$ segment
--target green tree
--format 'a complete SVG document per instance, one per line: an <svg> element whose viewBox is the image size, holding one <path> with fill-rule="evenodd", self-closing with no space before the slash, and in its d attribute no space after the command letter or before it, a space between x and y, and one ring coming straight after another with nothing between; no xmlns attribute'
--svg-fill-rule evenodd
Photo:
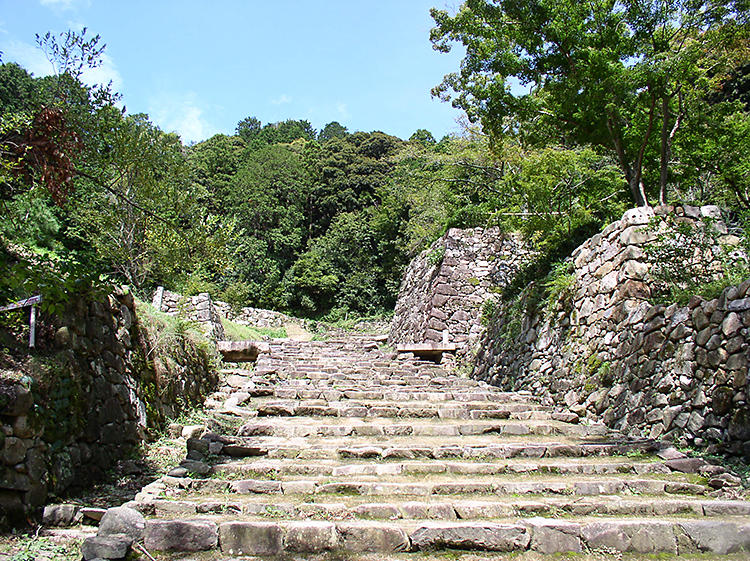
<svg viewBox="0 0 750 561"><path fill-rule="evenodd" d="M430 36L435 48L446 53L456 41L467 48L460 72L449 74L432 92L446 100L453 96L453 105L465 109L472 120L479 119L495 138L529 128L546 131L564 143L594 144L607 150L615 156L636 205L647 205L650 197L644 179L646 162L652 162L658 199L665 200L672 142L686 118L684 101L688 89L711 81L705 70L697 64L698 59L715 58L731 43L727 33L713 33L718 29L746 32L746 5L700 0L657 1L631 0L620 2L597 0L587 3L553 0L467 0L455 15L434 8L431 12L436 24Z"/></svg>
<svg viewBox="0 0 750 561"><path fill-rule="evenodd" d="M255 117L249 116L242 120L237 124L236 131L237 135L246 142L250 142L260 132L262 125L261 121Z"/></svg>
<svg viewBox="0 0 750 561"><path fill-rule="evenodd" d="M426 146L436 144L436 141L434 137L431 132L425 129L419 129L410 136L409 141L412 142L417 142Z"/></svg>
<svg viewBox="0 0 750 561"><path fill-rule="evenodd" d="M232 203L232 187L234 178L241 164L245 145L240 137L217 134L209 139L194 145L188 149L188 160L191 171L192 179L206 194L205 206L216 214L225 214Z"/></svg>
<svg viewBox="0 0 750 561"><path fill-rule="evenodd" d="M137 290L158 283L174 285L196 269L207 268L207 274L219 274L228 264L224 246L231 237L232 228L230 223L220 224L218 218L205 212L199 201L206 198L190 183L186 158L177 135L163 133L142 114L123 117L115 109L111 114L105 139L110 148L107 163L99 176L89 176L92 183L89 189L82 190L70 210L78 236L92 245L102 260Z"/></svg>
<svg viewBox="0 0 750 561"><path fill-rule="evenodd" d="M280 284L282 276L304 249L308 238L308 226L305 212L309 191L309 181L301 155L293 145L278 144L265 147L250 153L233 180L231 188L231 202L227 210L237 218L238 227L242 233L237 250L232 278L236 281L248 283L257 289L254 305L284 307L285 303Z"/></svg>
<svg viewBox="0 0 750 561"><path fill-rule="evenodd" d="M332 121L324 126L324 128L319 132L317 140L320 142L325 142L331 139L336 138L341 138L345 137L348 133L347 128L342 125L337 121Z"/></svg>
<svg viewBox="0 0 750 561"><path fill-rule="evenodd" d="M335 138L325 143L319 148L312 147L308 149L307 168L313 183L308 212L311 236L316 237L325 232L330 224L339 213L358 211L374 203L376 190L387 182L392 165L390 159L402 142L398 138L379 132L368 133L357 132L342 138Z"/></svg>

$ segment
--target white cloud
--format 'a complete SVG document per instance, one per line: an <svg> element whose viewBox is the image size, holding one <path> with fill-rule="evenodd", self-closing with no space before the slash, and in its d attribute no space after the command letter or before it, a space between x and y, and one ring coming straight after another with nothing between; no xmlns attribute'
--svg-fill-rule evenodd
<svg viewBox="0 0 750 561"><path fill-rule="evenodd" d="M16 62L36 77L40 77L52 74L54 69L43 53L37 46L19 41L14 40L4 45L0 48L4 53L3 58L5 62Z"/></svg>
<svg viewBox="0 0 750 561"><path fill-rule="evenodd" d="M217 128L210 124L203 115L204 111L200 105L194 93L189 93L177 98L163 95L156 99L152 100L149 106L149 114L153 121L159 125L162 129L168 132L176 132L185 143L201 141L219 132Z"/></svg>
<svg viewBox="0 0 750 561"><path fill-rule="evenodd" d="M111 80L113 91L119 91L123 83L122 77L116 67L113 60L106 53L101 56L101 64L95 68L87 68L83 70L82 77L82 81L90 85L100 84L107 85Z"/></svg>
<svg viewBox="0 0 750 561"><path fill-rule="evenodd" d="M272 99L271 102L274 105L279 105L288 104L292 102L292 98L286 94L282 94L281 96L275 99Z"/></svg>

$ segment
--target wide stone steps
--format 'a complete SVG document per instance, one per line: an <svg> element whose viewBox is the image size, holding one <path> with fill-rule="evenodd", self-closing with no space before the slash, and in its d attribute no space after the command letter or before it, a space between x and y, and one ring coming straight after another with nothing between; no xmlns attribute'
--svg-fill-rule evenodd
<svg viewBox="0 0 750 561"><path fill-rule="evenodd" d="M415 376L393 377L373 372L341 374L339 369L331 369L340 372L335 374L316 370L290 373L272 370L263 375L258 374L252 375L245 371L235 371L225 372L227 384L238 387L241 383L266 383L270 376L275 377L287 387L329 389L400 391L484 391L505 396L512 399L526 399L530 396L523 392L513 395L483 383L468 379L425 376Z"/></svg>
<svg viewBox="0 0 750 561"><path fill-rule="evenodd" d="M549 476L541 478L522 478L505 476L467 477L424 477L418 478L394 475L384 482L382 477L328 478L231 479L211 478L203 479L164 477L153 489L160 489L162 495L174 497L188 493L230 493L239 495L252 494L394 496L415 496L419 497L443 495L459 496L480 495L494 496L513 495L565 495L569 496L626 495L701 495L710 490L706 486L682 480L668 480L620 475L616 477L591 477Z"/></svg>
<svg viewBox="0 0 750 561"><path fill-rule="evenodd" d="M570 474L581 475L632 474L670 474L673 470L664 461L634 461L624 457L606 456L599 458L588 458L582 459L568 458L563 460L559 458L494 460L490 462L417 460L387 462L363 460L357 461L335 460L322 460L301 462L287 459L273 459L221 461L210 466L210 474L245 474L254 473L267 477L275 477L289 475L337 476L344 475L361 475L440 474L478 475L529 474Z"/></svg>
<svg viewBox="0 0 750 561"><path fill-rule="evenodd" d="M305 416L360 417L442 418L475 419L553 419L551 408L538 405L533 406L516 403L507 403L501 404L482 402L416 402L347 400L346 402L330 402L322 400L287 400L283 401L269 401L257 404L257 416Z"/></svg>
<svg viewBox="0 0 750 561"><path fill-rule="evenodd" d="M225 369L222 387L207 401L212 419L185 441L187 459L144 488L129 505L147 517L143 544L151 552L200 552L198 559L226 559L249 555L280 559L303 558L329 552L334 558L357 559L359 554L371 552L366 561L385 560L400 552L400 560L461 556L454 550L479 552L596 553L601 559L617 559L622 552L645 554L730 553L750 548L750 504L736 491L722 491L735 480L721 468L681 454L667 443L630 439L601 425L581 424L577 415L546 406L528 392L509 393L451 373L447 367L422 360L392 358L373 341L345 339L325 342L270 342L270 353L260 356L254 369Z"/></svg>
<svg viewBox="0 0 750 561"><path fill-rule="evenodd" d="M318 443L313 444L302 438L295 439L242 437L223 437L224 443L215 441L207 444L193 441L189 442L190 451L211 450L214 443L214 453L237 458L243 457L266 456L272 458L326 459L349 458L395 460L422 458L435 459L472 459L543 458L563 458L620 455L639 452L650 448L652 443L588 443L572 441L568 443L542 436L534 436L535 442L518 442L508 441L501 443L477 442L469 445L464 441L474 437L463 437L454 444L444 442L442 438L430 437L420 437L419 444L409 444L410 437L404 437L399 441L392 437L384 441L369 441L361 437L349 437L348 441L335 442L322 440Z"/></svg>
<svg viewBox="0 0 750 561"><path fill-rule="evenodd" d="M355 520L351 521L323 521L315 520L281 521L231 520L219 517L203 517L195 520L146 520L143 545L149 550L202 550L218 548L224 556L274 556L287 553L362 552L436 551L448 549L511 552L534 550L544 554L596 550L621 552L686 554L699 552L730 553L750 546L750 525L745 521L677 519L673 520L600 518L593 520L563 520L547 518L536 518L520 521L408 521L388 522Z"/></svg>
<svg viewBox="0 0 750 561"><path fill-rule="evenodd" d="M630 517L649 516L672 517L733 517L750 515L750 505L744 501L731 500L721 501L697 498L645 497L638 496L628 497L602 495L594 497L498 497L491 500L484 498L453 498L449 500L439 497L433 499L404 497L400 502L396 496L374 501L369 497L348 497L332 502L321 501L309 502L302 500L294 502L278 498L270 499L264 495L227 496L154 499L137 503L137 508L147 516L169 518L210 514L263 518L346 520L357 519L402 520L492 520L541 516L564 518L589 515Z"/></svg>
<svg viewBox="0 0 750 561"><path fill-rule="evenodd" d="M555 435L580 436L602 436L606 433L603 428L569 424L552 421L536 421L520 422L503 420L472 423L467 423L450 419L434 422L421 419L407 423L394 419L377 419L367 422L359 419L337 418L332 422L311 423L309 418L287 417L270 421L266 418L254 419L240 427L238 436L310 437L315 436L361 436L368 437L391 436L439 436L448 437L484 435L510 435L515 436L538 435L546 436Z"/></svg>

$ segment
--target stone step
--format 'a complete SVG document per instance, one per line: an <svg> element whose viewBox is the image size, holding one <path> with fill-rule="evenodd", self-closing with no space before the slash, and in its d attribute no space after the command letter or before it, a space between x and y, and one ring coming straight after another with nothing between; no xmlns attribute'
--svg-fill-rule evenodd
<svg viewBox="0 0 750 561"><path fill-rule="evenodd" d="M313 385L323 387L334 387L343 386L365 388L372 386L379 386L385 388L397 388L458 389L474 390L479 389L492 391L492 387L472 380L425 376L399 376L381 371L364 373L353 373L342 368L338 369L329 369L333 372L307 371L283 371L274 373L284 384L295 385Z"/></svg>
<svg viewBox="0 0 750 561"><path fill-rule="evenodd" d="M428 461L382 462L359 461L355 462L325 460L302 462L286 459L225 462L211 465L211 474L222 476L281 478L291 476L386 476L410 474L420 475L431 474L476 475L537 474L566 474L577 475L668 474L673 472L664 462L655 461L647 462L634 462L624 458L616 459L602 458L580 459L568 459L552 458L532 461L526 460L507 460L491 462L447 461L432 460Z"/></svg>
<svg viewBox="0 0 750 561"><path fill-rule="evenodd" d="M454 438L441 436L420 436L418 442L414 442L415 437L409 435L381 437L374 440L368 437L301 437L291 438L269 437L236 437L213 435L206 435L203 439L188 439L189 458L198 459L208 453L231 457L267 456L273 458L326 459L348 458L392 460L417 459L465 459L552 458L584 457L622 455L653 451L658 444L652 441L611 441L575 439L562 436L526 436L523 442L510 435L463 436Z"/></svg>
<svg viewBox="0 0 750 561"><path fill-rule="evenodd" d="M513 416L517 418L552 418L551 408L539 405L511 403L505 404L496 404L484 402L457 402L447 401L438 403L426 402L405 402L379 400L365 401L354 400L340 401L310 400L290 400L278 401L260 399L252 404L257 408L258 416L323 416L346 417L386 417L425 418L430 417L472 419L507 419Z"/></svg>
<svg viewBox="0 0 750 561"><path fill-rule="evenodd" d="M521 552L529 550L545 554L578 552L605 549L610 552L630 552L644 554L672 553L686 554L703 552L723 554L750 548L750 523L746 520L711 520L646 518L634 519L602 518L591 520L561 520L550 518L485 522L461 521L378 522L374 521L281 521L229 519L225 517L204 517L200 519L146 520L144 546L149 551L187 551L218 550L224 555L237 556L256 555L265 556L297 553L348 552L370 552L387 553L413 551L441 551L452 550Z"/></svg>
<svg viewBox="0 0 750 561"><path fill-rule="evenodd" d="M296 519L305 518L335 520L368 519L395 520L435 519L440 520L487 520L518 517L553 516L557 518L579 516L662 516L725 517L750 516L750 502L737 500L711 500L691 498L597 496L593 497L542 497L530 499L517 497L498 497L490 499L457 499L445 500L440 498L413 500L391 497L376 503L368 497L350 496L335 502L286 502L277 500L269 501L266 495L233 495L219 498L192 497L181 499L151 499L130 504L145 515L167 518L213 514L229 514L280 519Z"/></svg>
<svg viewBox="0 0 750 561"><path fill-rule="evenodd" d="M436 391L432 388L426 386L397 390L377 385L363 386L357 389L342 385L334 385L330 389L326 389L317 384L312 387L305 386L297 387L287 385L275 388L273 395L278 399L290 399L313 400L322 399L328 401L350 400L381 401L394 401L445 402L449 401L470 402L522 403L533 406L538 404L530 398L523 398L499 392L470 390L466 389L449 391Z"/></svg>
<svg viewBox="0 0 750 561"><path fill-rule="evenodd" d="M218 494L229 493L233 495L253 494L306 495L323 495L335 497L345 495L399 497L462 496L559 495L571 496L628 495L668 496L681 495L704 495L709 489L704 485L690 482L681 478L667 480L640 476L619 475L615 476L548 476L528 477L507 475L497 476L422 476L414 474L389 476L386 482L381 476L362 476L350 478L319 477L271 479L223 479L217 476L209 478L173 477L165 476L139 494L139 500L144 500L149 496L174 498L202 494Z"/></svg>
<svg viewBox="0 0 750 561"><path fill-rule="evenodd" d="M396 418L374 419L370 421L354 418L324 418L318 421L300 417L283 417L271 420L263 417L248 422L238 429L237 436L270 436L283 437L332 436L357 436L368 437L391 436L444 436L449 437L487 435L504 435L520 436L524 435L603 436L609 433L603 425L586 426L569 424L555 421L529 421L523 422L506 420L475 422L471 423L454 419L446 419L438 423L422 419L416 419L409 422L401 422Z"/></svg>

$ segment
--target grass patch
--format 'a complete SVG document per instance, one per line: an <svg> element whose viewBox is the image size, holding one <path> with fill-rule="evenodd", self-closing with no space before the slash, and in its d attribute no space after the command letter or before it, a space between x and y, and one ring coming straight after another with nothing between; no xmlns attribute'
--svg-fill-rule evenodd
<svg viewBox="0 0 750 561"><path fill-rule="evenodd" d="M0 538L0 553L3 559L10 561L78 561L80 557L80 549L82 540L74 539L61 543L45 537L40 537L29 534L25 535L9 536ZM6 559L5 555L10 555Z"/></svg>
<svg viewBox="0 0 750 561"><path fill-rule="evenodd" d="M254 327L237 323L222 317L221 322L227 339L235 341L240 340L258 340L266 338L287 338L287 333L285 327L273 328L266 328Z"/></svg>

